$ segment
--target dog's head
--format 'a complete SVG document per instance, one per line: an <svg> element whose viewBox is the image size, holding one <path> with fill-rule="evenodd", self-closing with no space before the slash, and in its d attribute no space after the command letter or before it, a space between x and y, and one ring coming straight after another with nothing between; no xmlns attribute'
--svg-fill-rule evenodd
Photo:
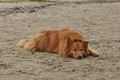
<svg viewBox="0 0 120 80"><path fill-rule="evenodd" d="M89 41L84 41L77 39L71 39L69 36L68 38L69 52L68 53L70 56L71 57L79 59L82 59L83 57L87 57L89 53L88 49L88 45Z"/></svg>

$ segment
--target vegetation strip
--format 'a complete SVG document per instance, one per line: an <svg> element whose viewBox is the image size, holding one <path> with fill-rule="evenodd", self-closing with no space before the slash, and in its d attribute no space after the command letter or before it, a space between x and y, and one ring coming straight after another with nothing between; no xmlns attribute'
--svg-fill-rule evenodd
<svg viewBox="0 0 120 80"><path fill-rule="evenodd" d="M80 2L81 1L73 2L65 2L51 3L47 4L38 6L31 6L19 7L7 8L3 10L0 11L0 14L3 15L3 14L6 15L18 13L27 13L25 12L29 13L32 13L37 11L41 9L44 9L50 6L63 5L68 3L68 4L72 3L77 4L90 3L107 3L116 2L120 2L120 1L103 1L103 0L100 2L94 0L94 1ZM18 1L19 0L17 0L17 1ZM23 0L21 0L21 1L22 1Z"/></svg>

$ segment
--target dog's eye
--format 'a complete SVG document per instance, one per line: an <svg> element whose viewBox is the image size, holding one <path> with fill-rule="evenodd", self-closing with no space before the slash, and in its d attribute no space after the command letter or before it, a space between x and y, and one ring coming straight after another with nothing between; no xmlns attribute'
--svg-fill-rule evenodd
<svg viewBox="0 0 120 80"><path fill-rule="evenodd" d="M75 51L76 51L76 49L72 49Z"/></svg>
<svg viewBox="0 0 120 80"><path fill-rule="evenodd" d="M80 51L83 51L83 49L80 49Z"/></svg>

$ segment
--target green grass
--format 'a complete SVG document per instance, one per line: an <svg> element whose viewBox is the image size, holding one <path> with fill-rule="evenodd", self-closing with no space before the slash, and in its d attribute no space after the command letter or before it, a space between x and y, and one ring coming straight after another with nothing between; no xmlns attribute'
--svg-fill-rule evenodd
<svg viewBox="0 0 120 80"><path fill-rule="evenodd" d="M60 3L64 2L68 2L66 1L56 1L44 0L10 0L6 1L0 1L1 2L14 2L12 3L16 2L17 4L17 2L26 1L31 1L44 2L50 2L57 3L62 2Z"/></svg>
<svg viewBox="0 0 120 80"><path fill-rule="evenodd" d="M60 2L60 1L57 0L55 1L43 0L29 0L32 1L39 1L50 2ZM87 0L90 1L109 1L107 0ZM67 1L62 1L62 2L66 2Z"/></svg>
<svg viewBox="0 0 120 80"><path fill-rule="evenodd" d="M90 0L93 1L99 1L97 2L102 1L109 1L107 0Z"/></svg>
<svg viewBox="0 0 120 80"><path fill-rule="evenodd" d="M24 1L28 1L26 0L9 0L7 1L0 1L1 2L17 2Z"/></svg>
<svg viewBox="0 0 120 80"><path fill-rule="evenodd" d="M28 1L32 1L45 2L49 2L49 0L9 0L7 1L0 1L1 2L15 2Z"/></svg>
<svg viewBox="0 0 120 80"><path fill-rule="evenodd" d="M63 3L68 2L70 1L60 1L56 0L56 1L44 0L9 0L11 1L7 0L9 1L0 1L1 2L14 2L27 1L31 1L44 2L48 2L59 3ZM107 1L109 0L87 0L89 1L87 2L91 1L95 2L93 1L97 2L101 2Z"/></svg>
<svg viewBox="0 0 120 80"><path fill-rule="evenodd" d="M45 1L45 2L49 0L29 0L32 1Z"/></svg>
<svg viewBox="0 0 120 80"><path fill-rule="evenodd" d="M29 0L32 1L43 2L56 2L58 1L54 1L44 0Z"/></svg>
<svg viewBox="0 0 120 80"><path fill-rule="evenodd" d="M13 2L17 2L24 1L26 0L10 0Z"/></svg>
<svg viewBox="0 0 120 80"><path fill-rule="evenodd" d="M59 0L54 1L50 0L52 1L48 0L29 0L32 1L44 2L50 2L57 3L61 3L70 2L68 1L57 1Z"/></svg>

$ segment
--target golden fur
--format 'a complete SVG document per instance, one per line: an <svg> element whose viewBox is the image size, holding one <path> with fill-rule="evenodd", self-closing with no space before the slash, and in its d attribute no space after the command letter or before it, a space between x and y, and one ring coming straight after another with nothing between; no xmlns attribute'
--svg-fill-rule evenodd
<svg viewBox="0 0 120 80"><path fill-rule="evenodd" d="M60 30L44 30L36 34L33 37L32 36L30 40L26 39L22 40L16 44L18 45L16 46L23 47L25 49L32 51L44 51L54 53L56 53L63 57L73 57L78 59L82 59L83 57L87 57L89 55L95 56L99 56L99 53L96 52L90 49L88 46L89 41L86 41L81 34L73 30L71 30L67 28L64 28Z"/></svg>

